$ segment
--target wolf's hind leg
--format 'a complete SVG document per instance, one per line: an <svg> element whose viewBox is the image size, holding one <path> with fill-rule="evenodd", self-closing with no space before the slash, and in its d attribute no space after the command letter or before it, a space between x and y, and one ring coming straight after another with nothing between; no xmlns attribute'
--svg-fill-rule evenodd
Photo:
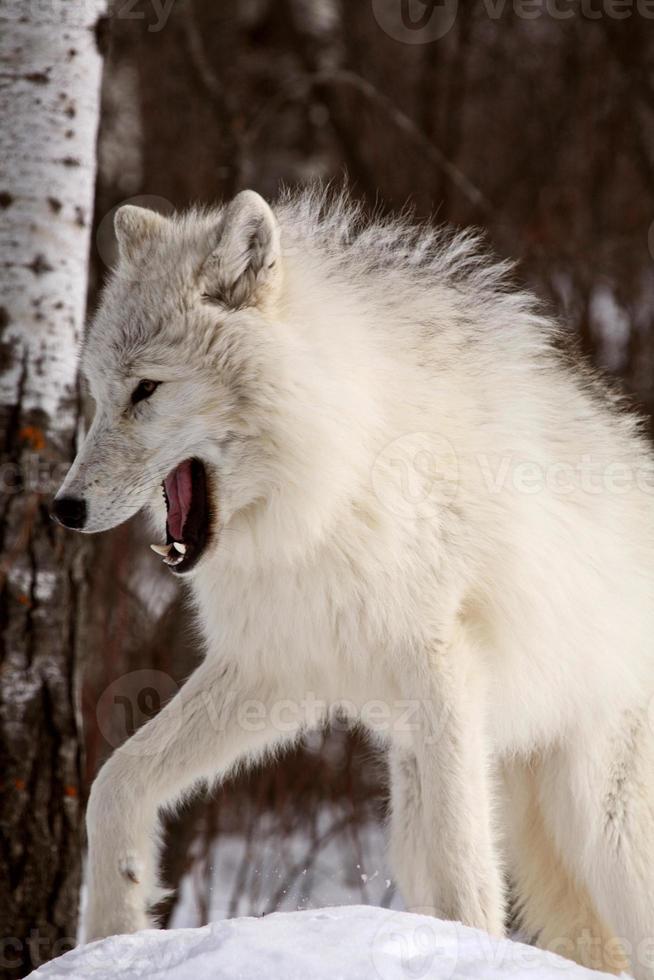
<svg viewBox="0 0 654 980"><path fill-rule="evenodd" d="M609 927L601 920L586 889L564 865L544 824L537 798L537 765L513 763L505 769L506 800L505 831L508 865L513 893L513 909L518 927L525 937L543 949L552 951L592 969L618 974L630 967L620 944Z"/></svg>
<svg viewBox="0 0 654 980"><path fill-rule="evenodd" d="M604 732L600 731L562 747L548 758L543 778L539 782L539 800L545 824L567 868L585 886L601 918L624 943L634 976L639 980L654 980L654 750L652 733L644 711L624 713L620 725Z"/></svg>
<svg viewBox="0 0 654 980"><path fill-rule="evenodd" d="M437 916L462 922L500 937L504 932L504 887L492 817L492 783L485 732L485 706L471 666L471 652L463 628L456 626L447 642L436 642L404 670L401 680L402 696L418 707L410 737L402 744L406 749L410 740L411 762L403 762L404 803L401 809L407 826L414 830L414 849L408 873L417 892L405 897L409 903L417 897L421 906L431 908ZM422 860L425 878L416 871L416 859ZM430 901L421 901L426 880Z"/></svg>
<svg viewBox="0 0 654 980"><path fill-rule="evenodd" d="M433 888L426 872L426 842L423 826L423 805L421 797L420 779L415 754L408 748L392 746L389 755L389 767L391 798L390 841L390 857L395 876L407 907L412 910L418 911L431 907L433 900Z"/></svg>

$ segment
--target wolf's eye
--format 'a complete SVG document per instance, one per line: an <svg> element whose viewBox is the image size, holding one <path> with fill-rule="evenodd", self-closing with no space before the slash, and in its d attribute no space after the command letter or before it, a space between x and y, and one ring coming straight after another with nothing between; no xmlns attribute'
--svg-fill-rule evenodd
<svg viewBox="0 0 654 980"><path fill-rule="evenodd" d="M131 402L133 405L150 397L159 386L160 382L144 379L139 382L139 383L132 393L131 398Z"/></svg>

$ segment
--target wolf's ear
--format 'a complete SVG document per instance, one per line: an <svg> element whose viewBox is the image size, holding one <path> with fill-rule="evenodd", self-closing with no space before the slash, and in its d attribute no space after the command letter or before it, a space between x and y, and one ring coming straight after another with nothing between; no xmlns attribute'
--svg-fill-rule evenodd
<svg viewBox="0 0 654 980"><path fill-rule="evenodd" d="M166 218L154 211L133 205L126 205L119 207L114 216L114 229L121 258L130 262L134 262L142 258L153 241L162 231L166 223Z"/></svg>
<svg viewBox="0 0 654 980"><path fill-rule="evenodd" d="M281 281L280 231L276 218L267 203L255 192L247 190L238 194L227 207L219 231L219 240L203 266L201 277L203 292L209 297L234 308L238 308L270 302L276 295Z"/></svg>

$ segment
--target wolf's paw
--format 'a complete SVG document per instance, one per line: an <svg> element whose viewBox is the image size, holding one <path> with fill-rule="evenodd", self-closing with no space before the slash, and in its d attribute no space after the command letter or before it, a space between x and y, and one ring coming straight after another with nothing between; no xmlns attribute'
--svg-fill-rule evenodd
<svg viewBox="0 0 654 980"><path fill-rule="evenodd" d="M91 860L92 869L89 877L86 909L83 917L84 925L83 933L87 942L112 935L132 933L153 925L147 912L151 899L148 886L146 864L135 850L126 850L109 858L105 852L100 861L96 849Z"/></svg>
<svg viewBox="0 0 654 980"><path fill-rule="evenodd" d="M102 907L97 904L88 909L84 917L83 930L84 942L89 942L115 935L134 933L152 926L145 909L125 906L109 908L106 904Z"/></svg>

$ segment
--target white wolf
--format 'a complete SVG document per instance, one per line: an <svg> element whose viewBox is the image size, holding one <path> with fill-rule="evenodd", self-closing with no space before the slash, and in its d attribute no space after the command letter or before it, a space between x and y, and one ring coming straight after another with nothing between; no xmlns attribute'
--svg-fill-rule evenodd
<svg viewBox="0 0 654 980"><path fill-rule="evenodd" d="M505 871L512 880L521 924L540 944L595 967L619 971L625 950L638 978L654 978L654 482L650 450L637 422L598 379L557 352L556 328L467 235L452 237L399 220L367 223L344 197L331 202L318 190L284 198L272 208L248 190L224 208L170 217L124 205L114 219L121 254L84 347L84 368L97 408L91 429L54 504L60 522L90 533L112 527L148 504L166 544L153 546L190 588L206 638L206 658L173 700L106 763L93 785L88 808L89 852L87 934L89 938L144 928L156 883L156 813L202 779L213 779L300 736L340 705L390 747L392 861L407 904L502 935L505 925Z"/></svg>

